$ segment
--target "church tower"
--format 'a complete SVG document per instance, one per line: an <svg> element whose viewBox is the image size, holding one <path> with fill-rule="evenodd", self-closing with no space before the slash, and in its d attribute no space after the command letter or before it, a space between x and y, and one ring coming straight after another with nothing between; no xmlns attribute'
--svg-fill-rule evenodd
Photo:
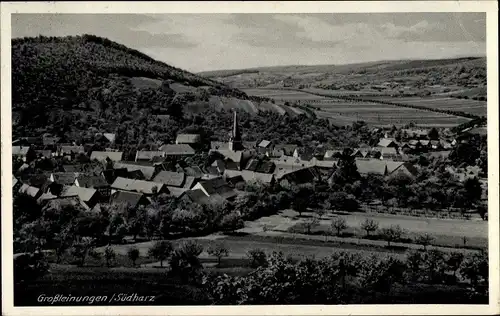
<svg viewBox="0 0 500 316"><path fill-rule="evenodd" d="M239 130L238 120L236 111L234 111L234 119L232 132L230 134L229 145L229 149L232 151L238 151L243 150L243 148L240 131Z"/></svg>

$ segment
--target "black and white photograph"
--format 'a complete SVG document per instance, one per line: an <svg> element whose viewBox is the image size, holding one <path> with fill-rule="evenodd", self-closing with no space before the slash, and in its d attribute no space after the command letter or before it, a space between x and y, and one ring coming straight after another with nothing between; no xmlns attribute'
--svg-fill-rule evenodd
<svg viewBox="0 0 500 316"><path fill-rule="evenodd" d="M491 263L498 265L498 249L491 249L491 220L498 235L498 89L498 72L490 75L488 62L499 57L487 38L487 12L496 13L496 3L474 11L425 12L425 3L420 3L418 12L250 12L133 12L59 12L52 10L25 13L10 9L10 38L2 37L2 97L9 86L8 103L2 98L2 233L8 225L8 248L1 246L11 265L12 307L50 307L159 306L366 305L457 305L498 306L498 281L492 281Z"/></svg>

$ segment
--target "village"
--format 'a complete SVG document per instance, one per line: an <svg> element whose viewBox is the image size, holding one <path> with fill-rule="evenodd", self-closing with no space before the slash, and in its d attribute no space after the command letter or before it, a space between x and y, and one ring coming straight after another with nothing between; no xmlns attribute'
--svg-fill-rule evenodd
<svg viewBox="0 0 500 316"><path fill-rule="evenodd" d="M25 193L36 199L39 204L45 205L51 201L75 201L88 210L95 208L104 203L130 203L132 207L149 204L153 195L164 194L202 204L214 199L233 201L238 194L238 183L257 183L268 185L289 183L297 185L319 181L330 183L340 158L345 152L345 148L324 148L320 145L316 149L302 148L292 144L274 144L267 140L252 142L241 140L237 115L234 111L234 122L228 142L211 142L209 152L218 154L209 167L176 163L175 168L167 167L167 160L181 161L198 153L202 140L198 134L178 134L175 144L164 144L155 151L137 151L134 161L122 161L123 153L113 147L116 134L104 133L98 135L110 146L104 151L86 151L86 145L66 144L59 143L57 136L25 137L13 141L12 152L14 161L22 162L13 175L13 186L15 193ZM400 173L415 179L418 173L410 158L424 154L446 157L457 144L466 142L470 135L486 135L486 127L467 128L455 136L447 130L439 134L436 129L409 128L398 130L400 142L396 140L389 129L373 128L374 133L384 132L384 136L374 148L364 144L350 150L349 155L354 158L358 172L365 177L369 174L392 178ZM467 166L463 168L448 167L447 170L462 181L468 178L480 178L486 188L485 173L478 166ZM34 164L41 164L45 160L57 160L57 167L53 171L35 172ZM97 164L100 168L85 171L88 166ZM87 164L77 162L87 155Z"/></svg>

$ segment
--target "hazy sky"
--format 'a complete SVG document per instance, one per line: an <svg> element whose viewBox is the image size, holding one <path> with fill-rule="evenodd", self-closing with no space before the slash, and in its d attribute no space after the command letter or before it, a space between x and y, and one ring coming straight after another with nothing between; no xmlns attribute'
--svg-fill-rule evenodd
<svg viewBox="0 0 500 316"><path fill-rule="evenodd" d="M193 72L209 70L245 68L264 66L287 65L338 64L394 59L427 59L486 55L486 18L484 13L344 13L340 14L167 14L145 15L117 14L12 14L12 37L18 37L43 35L52 36L91 34L105 37L141 51L156 59Z"/></svg>

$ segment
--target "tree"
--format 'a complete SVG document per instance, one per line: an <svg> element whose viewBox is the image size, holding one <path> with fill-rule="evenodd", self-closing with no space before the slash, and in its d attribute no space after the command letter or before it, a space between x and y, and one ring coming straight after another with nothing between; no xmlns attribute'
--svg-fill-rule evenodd
<svg viewBox="0 0 500 316"><path fill-rule="evenodd" d="M371 232L373 232L377 231L379 226L378 222L377 222L372 219L368 219L368 217L365 221L361 223L361 229L365 230L366 231L366 235L369 236Z"/></svg>
<svg viewBox="0 0 500 316"><path fill-rule="evenodd" d="M167 241L158 241L153 244L153 245L148 251L148 256L152 257L160 261L160 266L163 267L163 261L170 257L173 251L173 247L171 243Z"/></svg>
<svg viewBox="0 0 500 316"><path fill-rule="evenodd" d="M319 221L317 217L316 216L312 216L304 220L303 224L306 229L307 233L307 234L311 234L311 229L319 225Z"/></svg>
<svg viewBox="0 0 500 316"><path fill-rule="evenodd" d="M331 222L331 229L336 231L337 232L337 236L340 236L342 231L348 228L345 218L341 217L335 217Z"/></svg>
<svg viewBox="0 0 500 316"><path fill-rule="evenodd" d="M128 258L132 261L134 268L136 265L136 261L139 259L140 255L139 249L135 247L132 247L128 249L127 254Z"/></svg>
<svg viewBox="0 0 500 316"><path fill-rule="evenodd" d="M203 252L203 248L200 244L192 240L188 240L190 241L185 242L179 247L175 250L172 256L170 264L171 266L171 273L180 277L182 281L195 280L199 276L199 272L202 268L201 262L198 257Z"/></svg>
<svg viewBox="0 0 500 316"><path fill-rule="evenodd" d="M483 219L481 220L486 220L487 208L485 205L482 204L477 206L477 211L481 217Z"/></svg>
<svg viewBox="0 0 500 316"><path fill-rule="evenodd" d="M108 245L105 249L104 251L104 255L106 262L106 266L109 268L111 266L111 262L116 258L116 253L112 247Z"/></svg>
<svg viewBox="0 0 500 316"><path fill-rule="evenodd" d="M316 213L318 216L320 220L326 213L326 210L324 208L320 208L316 210Z"/></svg>
<svg viewBox="0 0 500 316"><path fill-rule="evenodd" d="M88 238L83 238L81 242L74 243L72 249L72 255L78 259L79 259L79 261L78 265L80 266L84 266L87 256L90 255L95 256L95 240L92 238L90 238L86 237Z"/></svg>
<svg viewBox="0 0 500 316"><path fill-rule="evenodd" d="M229 251L227 247L222 243L214 243L216 244L212 244L208 247L207 252L208 254L217 258L218 266L220 266L222 257L226 257L229 256Z"/></svg>
<svg viewBox="0 0 500 316"><path fill-rule="evenodd" d="M221 231L222 230L228 232L233 232L244 227L244 222L240 215L236 212L232 212L222 217L220 224Z"/></svg>
<svg viewBox="0 0 500 316"><path fill-rule="evenodd" d="M488 264L488 256L486 252L480 253L475 253L467 255L462 262L460 266L459 274L469 280L474 287L477 287L480 283L487 284L489 271Z"/></svg>
<svg viewBox="0 0 500 316"><path fill-rule="evenodd" d="M433 237L426 233L426 234L418 236L416 239L416 243L422 245L425 251L427 246L431 244L434 239L434 237Z"/></svg>
<svg viewBox="0 0 500 316"><path fill-rule="evenodd" d="M402 228L398 225L391 225L390 227L381 229L381 234L384 240L388 241L388 247L390 247L390 243L396 241L398 241L401 237L403 233L403 232Z"/></svg>
<svg viewBox="0 0 500 316"><path fill-rule="evenodd" d="M267 261L267 256L265 252L261 249L257 248L256 249L252 249L247 252L247 256L250 261L250 266L253 268L263 267L267 266L268 262Z"/></svg>
<svg viewBox="0 0 500 316"><path fill-rule="evenodd" d="M482 192L482 188L481 184L478 179L476 177L472 178L469 178L464 182L465 198L467 202L467 205L470 206L477 204L477 203L481 198Z"/></svg>
<svg viewBox="0 0 500 316"><path fill-rule="evenodd" d="M438 140L439 138L439 133L436 128L433 127L428 133L428 136L430 140Z"/></svg>

